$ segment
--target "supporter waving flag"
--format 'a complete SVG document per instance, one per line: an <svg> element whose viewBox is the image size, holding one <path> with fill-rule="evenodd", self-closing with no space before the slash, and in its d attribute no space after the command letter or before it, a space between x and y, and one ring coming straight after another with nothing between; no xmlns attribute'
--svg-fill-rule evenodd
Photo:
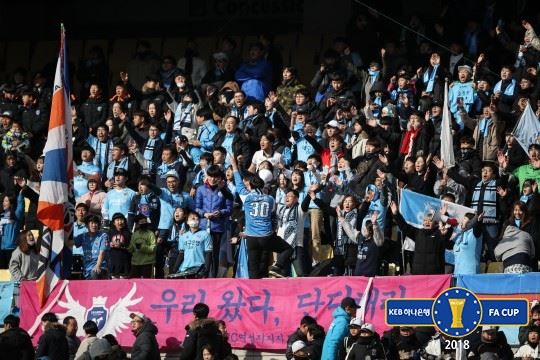
<svg viewBox="0 0 540 360"><path fill-rule="evenodd" d="M524 151L527 152L530 145L539 143L540 129L540 122L537 117L529 102L528 102L526 107L521 116L516 126L513 131L513 134L515 138Z"/></svg>
<svg viewBox="0 0 540 360"><path fill-rule="evenodd" d="M66 215L71 207L69 201L69 195L71 188L70 182L73 177L72 152L72 124L69 90L64 28L62 24L60 47L55 76L50 119L47 141L44 150L44 168L41 185L37 212L38 218L45 226L41 247L38 271L40 275L37 281L38 294L41 306L45 304L47 297L52 291L61 277L63 245L71 233L72 222Z"/></svg>

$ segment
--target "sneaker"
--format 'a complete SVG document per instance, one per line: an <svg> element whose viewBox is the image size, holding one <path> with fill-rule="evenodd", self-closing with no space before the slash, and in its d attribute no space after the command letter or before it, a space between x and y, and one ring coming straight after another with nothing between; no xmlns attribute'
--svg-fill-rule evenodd
<svg viewBox="0 0 540 360"><path fill-rule="evenodd" d="M279 278L283 278L285 277L281 268L276 265L273 265L269 267L269 275L275 277Z"/></svg>

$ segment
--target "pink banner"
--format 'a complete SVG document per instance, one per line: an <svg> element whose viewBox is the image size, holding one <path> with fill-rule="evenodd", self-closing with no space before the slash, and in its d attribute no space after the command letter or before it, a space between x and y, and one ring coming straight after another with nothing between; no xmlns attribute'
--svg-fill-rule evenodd
<svg viewBox="0 0 540 360"><path fill-rule="evenodd" d="M158 341L163 349L178 349L185 336L185 327L193 318L192 309L197 302L209 304L211 317L226 321L229 333L229 340L233 347L278 350L285 350L287 338L298 327L301 317L308 314L316 318L319 323L327 329L332 320L332 313L343 297L350 296L360 302L368 286L369 278L359 277L328 277L320 278L245 280L236 279L166 280L69 281L60 286L51 295L45 308L39 310L35 282L23 282L20 293L21 326L29 331L36 341L40 334L39 319L44 312L53 311L61 318L70 315L77 318L82 336L82 324L88 320L96 321L100 330L99 336L110 333L116 336L122 345L131 346L135 339L130 330L129 313L133 311L144 312L159 328ZM434 276L376 277L365 299L367 305L365 311L366 321L374 323L378 331L384 331L384 301L389 298L418 297L433 297L450 285L450 275Z"/></svg>

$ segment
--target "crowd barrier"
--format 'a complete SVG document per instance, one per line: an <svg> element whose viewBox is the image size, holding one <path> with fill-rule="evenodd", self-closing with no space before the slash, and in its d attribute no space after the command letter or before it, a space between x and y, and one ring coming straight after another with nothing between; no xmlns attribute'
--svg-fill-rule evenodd
<svg viewBox="0 0 540 360"><path fill-rule="evenodd" d="M95 320L102 335L109 333L114 334L122 345L130 347L134 340L130 330L130 313L135 311L143 313L156 323L159 330L157 337L162 350L178 350L185 335L185 328L193 319L192 309L197 302L207 303L211 310L210 316L227 322L230 343L236 348L264 350L281 350L285 348L288 335L295 331L302 316L307 314L313 316L327 329L332 320L332 314L343 297L351 296L363 305L359 315L364 316L366 321L374 324L377 331L381 333L388 328L384 321L384 305L386 300L392 298L432 298L453 284L467 288L483 297L497 297L512 296L525 297L531 300L540 297L540 273L520 275L488 274L461 276L452 279L451 275L378 277L373 278L357 277L339 277L249 280L239 279L162 280L62 281L53 292L44 308L38 306L35 282L21 282L20 287L19 306L22 328L29 330L36 342L41 332L39 319L43 313L50 311L57 313L61 318L70 315L78 319L80 335L82 335L82 324L87 320ZM18 287L12 282L0 283L0 318L11 311L11 304L4 299L11 299L13 291ZM517 343L517 327L505 329L511 343Z"/></svg>

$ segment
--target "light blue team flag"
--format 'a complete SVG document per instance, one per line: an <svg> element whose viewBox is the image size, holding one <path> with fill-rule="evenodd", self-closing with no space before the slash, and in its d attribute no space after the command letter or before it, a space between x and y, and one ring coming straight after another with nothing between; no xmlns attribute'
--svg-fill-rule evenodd
<svg viewBox="0 0 540 360"><path fill-rule="evenodd" d="M447 213L449 218L454 218L460 223L466 213L476 213L473 209L460 205L424 195L419 193L404 189L401 192L401 197L399 211L408 224L417 228L422 228L422 225L425 215L430 215L434 216L436 220L440 219L440 210L444 203L448 205Z"/></svg>
<svg viewBox="0 0 540 360"><path fill-rule="evenodd" d="M540 123L529 102L526 107L513 131L513 134L517 141L522 147L527 154L528 148L532 143L536 144L540 143L539 139L540 137Z"/></svg>
<svg viewBox="0 0 540 360"><path fill-rule="evenodd" d="M0 320L3 324L3 321L7 315L11 314L12 307L13 301L14 288L15 282L0 282Z"/></svg>
<svg viewBox="0 0 540 360"><path fill-rule="evenodd" d="M240 243L237 264L236 274L235 278L242 278L247 279L249 278L248 263L248 255L246 239L242 238Z"/></svg>

